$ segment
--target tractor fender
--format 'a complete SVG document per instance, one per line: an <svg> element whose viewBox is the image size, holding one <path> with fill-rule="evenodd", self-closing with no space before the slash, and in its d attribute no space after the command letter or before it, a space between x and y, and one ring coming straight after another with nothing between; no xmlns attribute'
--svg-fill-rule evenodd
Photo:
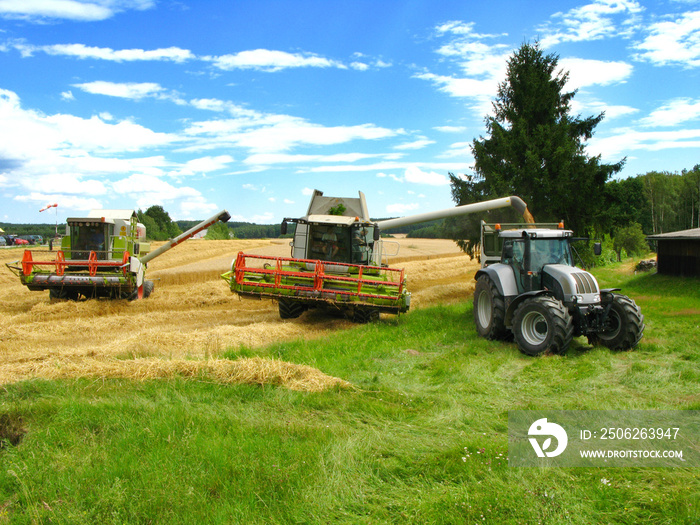
<svg viewBox="0 0 700 525"><path fill-rule="evenodd" d="M475 280L484 275L488 276L495 284L499 292L504 298L509 297L518 296L518 290L515 278L514 271L510 266L500 263L495 263L476 271Z"/></svg>
<svg viewBox="0 0 700 525"><path fill-rule="evenodd" d="M509 328L512 326L512 321L515 311L521 303L530 298L543 295L547 295L556 298L552 292L547 290L538 290L534 291L526 292L518 296L513 299L507 307L504 322L505 326Z"/></svg>

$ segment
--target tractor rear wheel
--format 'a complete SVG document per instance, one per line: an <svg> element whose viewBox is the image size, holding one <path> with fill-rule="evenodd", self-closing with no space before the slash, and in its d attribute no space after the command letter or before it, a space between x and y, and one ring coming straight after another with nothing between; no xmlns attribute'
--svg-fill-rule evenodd
<svg viewBox="0 0 700 525"><path fill-rule="evenodd" d="M289 319L298 318L306 309L305 305L297 301L283 299L278 300L279 314L281 319Z"/></svg>
<svg viewBox="0 0 700 525"><path fill-rule="evenodd" d="M613 350L627 350L636 346L642 336L645 327L644 318L640 309L632 299L624 295L613 293L612 304L604 324L602 331L589 336L589 344L601 344Z"/></svg>
<svg viewBox="0 0 700 525"><path fill-rule="evenodd" d="M495 284L488 276L483 275L478 278L475 288L474 295L474 319L477 330L480 336L490 340L497 339L506 339L509 333L505 326L505 303L503 298Z"/></svg>
<svg viewBox="0 0 700 525"><path fill-rule="evenodd" d="M573 321L568 311L560 301L548 296L541 295L523 301L515 311L513 319L513 331L516 343L521 351L527 355L536 356L548 351L556 353L564 353L573 339Z"/></svg>

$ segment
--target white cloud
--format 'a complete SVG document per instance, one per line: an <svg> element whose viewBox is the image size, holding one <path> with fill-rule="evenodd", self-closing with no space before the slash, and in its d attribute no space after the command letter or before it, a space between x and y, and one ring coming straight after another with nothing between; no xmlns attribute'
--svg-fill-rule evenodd
<svg viewBox="0 0 700 525"><path fill-rule="evenodd" d="M411 142L401 144L393 147L394 149L401 150L416 150L421 149L427 146L435 143L435 141L426 138L422 138Z"/></svg>
<svg viewBox="0 0 700 525"><path fill-rule="evenodd" d="M341 144L356 140L373 140L387 138L396 135L396 131L369 124L350 126L335 126L331 127L315 124L301 118L284 115L256 114L239 118L194 122L185 130L185 134L198 140L194 148L205 149L239 147L245 148L255 153L273 153L286 151L298 146L305 145L325 146Z"/></svg>
<svg viewBox="0 0 700 525"><path fill-rule="evenodd" d="M615 158L622 154L626 154L630 151L639 150L656 151L670 149L700 149L700 129L691 129L672 131L640 131L630 128L617 129L613 134L604 138L595 137L589 141L588 150L595 155L599 154L606 158Z"/></svg>
<svg viewBox="0 0 700 525"><path fill-rule="evenodd" d="M31 159L35 161L54 160L57 155L66 159L83 157L89 152L120 151L135 151L149 147L167 144L174 140L172 136L156 132L127 120L109 123L96 116L86 119L65 114L56 114L48 116L32 110L24 110L21 106L19 97L13 92L0 89L0 117L4 123L0 130L0 157L10 158Z"/></svg>
<svg viewBox="0 0 700 525"><path fill-rule="evenodd" d="M200 174L206 175L208 173L218 171L227 168L235 159L229 155L220 155L214 157L208 156L192 159L187 161L178 169L170 173L171 176L178 177L190 176Z"/></svg>
<svg viewBox="0 0 700 525"><path fill-rule="evenodd" d="M687 98L680 98L669 101L669 103L653 111L646 117L640 120L640 124L646 127L668 127L677 126L683 123L700 119L700 99L695 100Z"/></svg>
<svg viewBox="0 0 700 525"><path fill-rule="evenodd" d="M27 195L18 195L14 197L14 201L32 203L38 206L44 206L48 202L57 202L61 210L72 210L87 211L93 209L100 209L104 207L100 201L94 198L74 195L73 196L61 194L51 194L36 192L32 192Z"/></svg>
<svg viewBox="0 0 700 525"><path fill-rule="evenodd" d="M208 217L221 209L216 204L210 203L203 197L191 197L179 202L179 212L176 216L183 220L199 220Z"/></svg>
<svg viewBox="0 0 700 525"><path fill-rule="evenodd" d="M244 222L260 224L270 224L276 222L274 214L270 212L265 213L251 216L246 216L235 214L231 214L231 220L235 222Z"/></svg>
<svg viewBox="0 0 700 525"><path fill-rule="evenodd" d="M76 99L70 90L66 91L61 93L61 98L66 101L73 101Z"/></svg>
<svg viewBox="0 0 700 525"><path fill-rule="evenodd" d="M118 83L103 81L96 81L72 85L90 94L96 94L109 96L128 99L139 100L148 97L155 97L160 95L165 92L165 89L157 83Z"/></svg>
<svg viewBox="0 0 700 525"><path fill-rule="evenodd" d="M158 177L149 175L133 174L128 177L112 183L113 190L118 194L127 195L136 201L138 207L144 209L154 205L164 205L175 202L182 208L183 204L187 202L199 202L200 206L204 202L201 193L196 189L189 187L176 187Z"/></svg>
<svg viewBox="0 0 700 525"><path fill-rule="evenodd" d="M450 145L447 151L442 154L441 157L446 158L455 158L472 159L473 155L471 150L472 142L458 142Z"/></svg>
<svg viewBox="0 0 700 525"><path fill-rule="evenodd" d="M639 15L644 9L638 2L631 0L598 0L572 9L565 13L559 12L551 16L552 20L537 29L541 36L540 41L543 48L553 47L563 42L576 42L597 40L614 37L627 37L639 25Z"/></svg>
<svg viewBox="0 0 700 525"><path fill-rule="evenodd" d="M420 205L416 203L405 204L399 203L394 204L386 205L386 212L393 215L395 214L402 215L409 211L412 211L420 208Z"/></svg>
<svg viewBox="0 0 700 525"><path fill-rule="evenodd" d="M360 165L325 165L308 169L307 172L322 173L361 172L368 173L377 172L381 177L383 173L395 170L404 170L404 172L409 170L412 174L412 181L417 181L422 178L429 182L424 183L436 185L442 183L440 177L446 178L436 172L426 173L422 169L435 170L444 170L445 173L471 169L468 163L460 162L441 163L435 162L425 163L415 162L400 162L384 161L379 163ZM406 181L405 176L401 181ZM421 177L420 173L424 173Z"/></svg>
<svg viewBox="0 0 700 525"><path fill-rule="evenodd" d="M468 127L464 126L439 126L432 128L434 129L441 132L448 133L462 133L466 131Z"/></svg>
<svg viewBox="0 0 700 525"><path fill-rule="evenodd" d="M275 50L257 49L242 51L238 53L206 58L216 67L223 70L250 69L273 72L288 68L315 67L325 68L330 67L346 68L341 63L310 53L291 53Z"/></svg>
<svg viewBox="0 0 700 525"><path fill-rule="evenodd" d="M154 0L114 0L109 2L99 1L58 0L0 0L0 15L9 18L15 18L33 21L40 21L44 19L62 19L78 21L98 21L105 20L126 9L137 9L141 10L151 8L154 4Z"/></svg>
<svg viewBox="0 0 700 525"><path fill-rule="evenodd" d="M605 111L605 119L611 119L633 115L640 110L629 106L619 105L610 105L596 99L588 97L578 97L573 99L570 106L571 110L571 114L577 115L586 114L598 114Z"/></svg>
<svg viewBox="0 0 700 525"><path fill-rule="evenodd" d="M24 57L40 52L56 56L65 56L83 59L94 59L118 62L147 61L169 61L180 63L196 58L192 51L176 47L162 48L150 50L138 49L127 49L115 50L110 48L89 46L82 44L59 44L39 46L28 45L23 43L15 43L14 47L20 51Z"/></svg>
<svg viewBox="0 0 700 525"><path fill-rule="evenodd" d="M365 71L367 70L371 67L365 63L355 61L350 64L350 68L360 71Z"/></svg>
<svg viewBox="0 0 700 525"><path fill-rule="evenodd" d="M82 210L102 207L101 199L112 199L116 188L133 197L149 197L140 203L149 205L167 198L196 200L201 198L200 193L190 188L179 188L163 183L161 178L166 167L172 172L174 166L161 156L132 157L131 153L153 147L159 147L177 140L174 136L156 132L127 120L115 121L108 113L86 119L66 114L46 115L37 111L22 108L19 97L13 92L0 89L0 118L4 125L0 127L0 159L8 159L4 164L4 172L18 192L17 201L46 203L49 196L60 198L59 205L64 209ZM189 166L186 162L184 168L215 167L226 162L228 155L194 160ZM129 175L127 184L122 181L112 184L110 177ZM42 188L41 193L35 191L37 187Z"/></svg>
<svg viewBox="0 0 700 525"><path fill-rule="evenodd" d="M415 166L411 166L406 169L404 175L406 182L418 184L424 184L436 186L449 185L449 180L445 175L435 172L426 172Z"/></svg>
<svg viewBox="0 0 700 525"><path fill-rule="evenodd" d="M310 188L306 187L302 189L301 193L305 196L310 196L313 194L314 190Z"/></svg>
<svg viewBox="0 0 700 525"><path fill-rule="evenodd" d="M62 195L85 195L100 196L108 193L108 189L102 181L96 180L81 180L81 176L75 174L65 173L59 173L55 174L38 176L34 182L36 187L41 188L43 192Z"/></svg>
<svg viewBox="0 0 700 525"><path fill-rule="evenodd" d="M376 175L379 178L390 178L398 182L403 183L404 179L392 173L388 174L381 172Z"/></svg>
<svg viewBox="0 0 700 525"><path fill-rule="evenodd" d="M244 160L245 164L256 166L267 166L279 164L309 163L314 162L346 162L351 163L371 158L384 157L388 155L378 154L344 153L342 154L320 155L292 154L276 153L260 153L251 155Z"/></svg>
<svg viewBox="0 0 700 525"><path fill-rule="evenodd" d="M473 23L453 21L436 27L436 36L448 38L447 42L435 51L439 54L448 59L462 70L463 75L441 75L426 70L413 76L434 83L440 91L454 97L471 99L470 108L475 112L482 115L490 112L492 98L497 91L499 82L505 77L507 60L512 50L508 45L486 42L505 35L480 34L475 32Z"/></svg>
<svg viewBox="0 0 700 525"><path fill-rule="evenodd" d="M606 61L576 58L563 58L559 60L559 68L569 72L569 79L565 87L566 90L571 91L593 85L605 86L625 82L631 77L633 70L633 65L620 61Z"/></svg>
<svg viewBox="0 0 700 525"><path fill-rule="evenodd" d="M649 27L649 35L634 47L639 51L635 58L648 61L656 65L679 65L687 67L700 67L700 11L685 13L675 20L659 22Z"/></svg>

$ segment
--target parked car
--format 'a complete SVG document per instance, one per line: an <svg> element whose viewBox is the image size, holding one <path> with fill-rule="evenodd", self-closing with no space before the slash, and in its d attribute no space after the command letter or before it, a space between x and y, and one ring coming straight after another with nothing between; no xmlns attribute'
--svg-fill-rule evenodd
<svg viewBox="0 0 700 525"><path fill-rule="evenodd" d="M4 236L0 236L0 246L6 246L7 244L6 240Z"/></svg>
<svg viewBox="0 0 700 525"><path fill-rule="evenodd" d="M17 245L28 245L31 243L25 239L21 239L23 238L16 237L14 240L14 244Z"/></svg>

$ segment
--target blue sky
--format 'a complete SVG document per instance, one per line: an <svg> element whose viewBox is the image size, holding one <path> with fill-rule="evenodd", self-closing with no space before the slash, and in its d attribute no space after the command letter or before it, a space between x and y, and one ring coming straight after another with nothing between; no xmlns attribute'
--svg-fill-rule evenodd
<svg viewBox="0 0 700 525"><path fill-rule="evenodd" d="M493 1L407 0L0 0L0 220L8 222L50 222L80 215L93 208L142 208L160 204L176 219L202 219L225 207L235 219L266 224L305 214L312 188L337 197L366 193L371 214L376 217L404 215L452 207L447 173L471 173L470 142L485 133L484 118L504 76L506 60L523 42L538 39L546 52L559 54L561 67L570 73L569 89L578 89L572 112L585 116L607 112L586 150L610 163L628 157L622 178L657 170L677 172L700 164L700 0ZM42 214L39 210L54 202L58 207Z"/></svg>

